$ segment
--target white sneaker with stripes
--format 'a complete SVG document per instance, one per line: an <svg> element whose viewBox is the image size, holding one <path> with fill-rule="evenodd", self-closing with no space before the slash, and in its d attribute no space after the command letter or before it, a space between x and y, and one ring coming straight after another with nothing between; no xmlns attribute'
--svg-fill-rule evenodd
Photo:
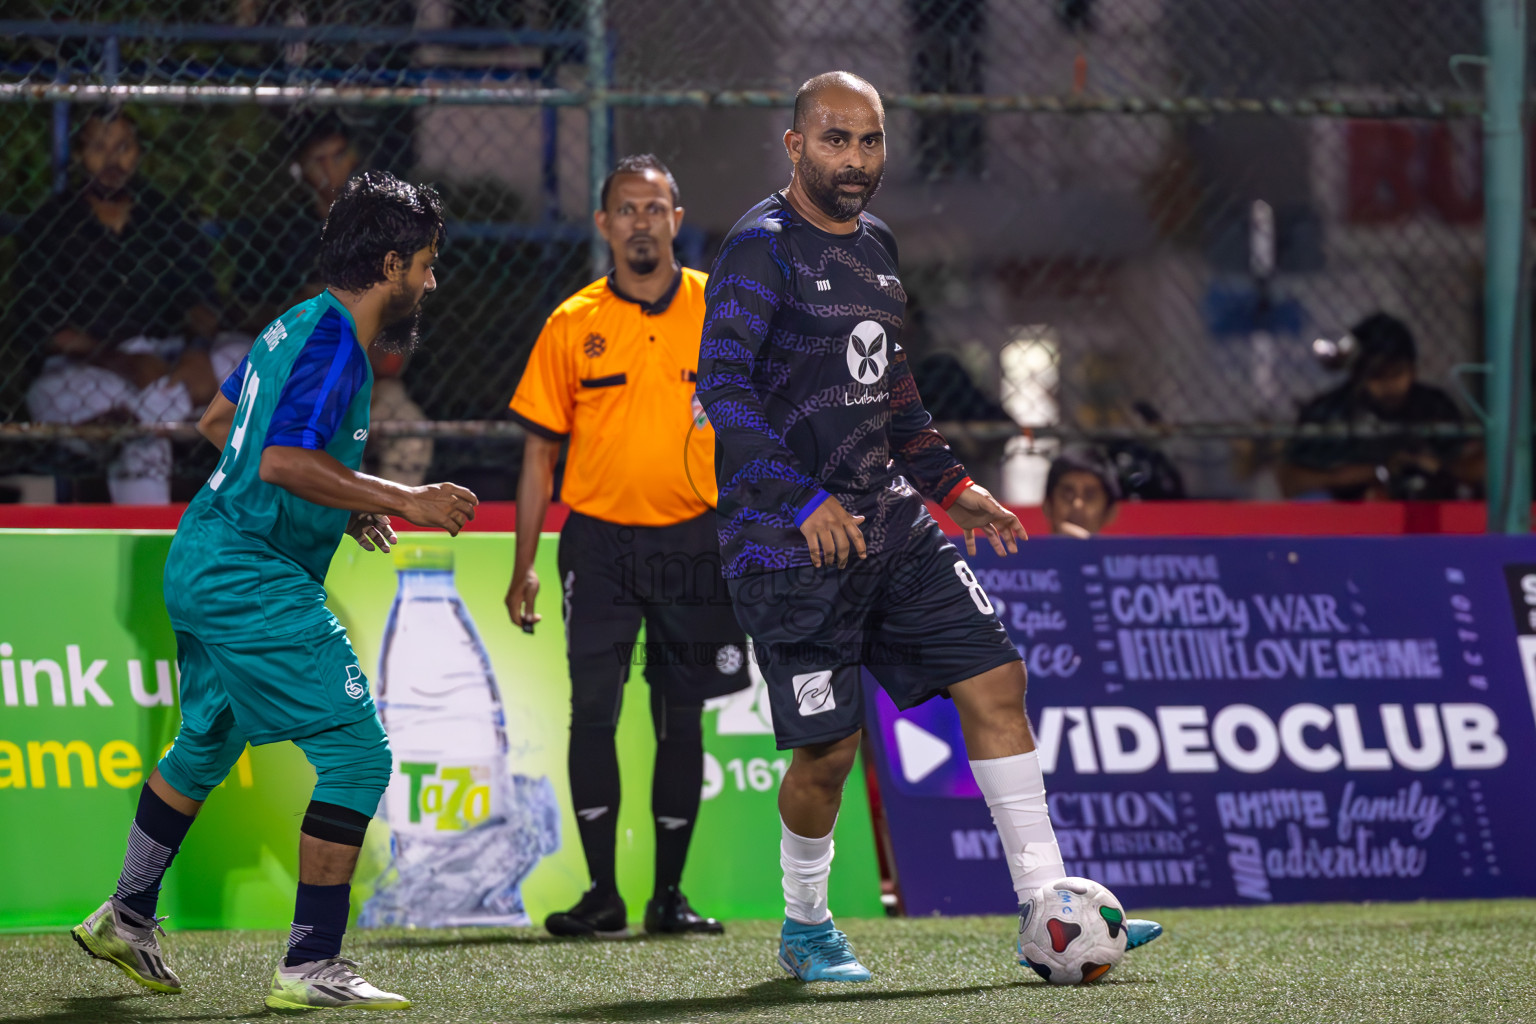
<svg viewBox="0 0 1536 1024"><path fill-rule="evenodd" d="M379 990L356 973L356 962L340 957L310 962L289 967L280 962L274 974L271 989L265 1001L267 1007L282 1010L304 1010L320 1008L407 1009L412 1003L400 995Z"/></svg>
<svg viewBox="0 0 1536 1024"><path fill-rule="evenodd" d="M175 994L182 992L181 980L167 967L156 934L163 934L158 919L144 919L109 899L81 924L72 929L72 938L92 957L114 964L136 982L154 991Z"/></svg>

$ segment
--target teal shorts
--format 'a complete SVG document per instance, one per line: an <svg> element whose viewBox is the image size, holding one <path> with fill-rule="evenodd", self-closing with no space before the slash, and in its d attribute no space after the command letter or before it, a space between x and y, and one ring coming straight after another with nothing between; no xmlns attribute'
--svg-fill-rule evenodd
<svg viewBox="0 0 1536 1024"><path fill-rule="evenodd" d="M181 794L201 802L224 780L246 746L291 739L302 750L318 775L313 799L349 807L370 817L375 813L392 771L392 754L359 664L342 627L333 620L323 628L275 638L229 644L209 644L184 631L177 631L183 721L174 743L158 765L162 778Z"/></svg>
<svg viewBox="0 0 1536 1024"><path fill-rule="evenodd" d="M393 756L381 724L376 716L293 740L316 771L317 780L312 799L348 807L370 817L376 812L392 772ZM183 730L158 765L159 774L176 792L202 802L225 778L245 748L245 738L227 712L213 732L195 733Z"/></svg>
<svg viewBox="0 0 1536 1024"><path fill-rule="evenodd" d="M232 724L252 746L300 738L377 716L369 685L343 627L334 618L319 628L283 636L221 644L206 643L189 632L177 631L182 733L210 734L227 730Z"/></svg>

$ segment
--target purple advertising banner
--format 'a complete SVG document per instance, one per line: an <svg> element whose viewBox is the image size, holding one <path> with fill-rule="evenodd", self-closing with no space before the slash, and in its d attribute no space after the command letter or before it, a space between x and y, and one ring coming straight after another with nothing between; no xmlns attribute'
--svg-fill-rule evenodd
<svg viewBox="0 0 1536 1024"><path fill-rule="evenodd" d="M1088 876L1110 887L1128 907L1536 895L1536 605L1536 538L1426 537L1380 539L1035 540L1006 560L983 550L969 563L1029 667L1028 707L1048 787L1048 803L1068 874ZM908 914L1005 913L1015 908L1000 844L969 768L954 705L939 698L901 714L867 674L876 762L902 896Z"/></svg>

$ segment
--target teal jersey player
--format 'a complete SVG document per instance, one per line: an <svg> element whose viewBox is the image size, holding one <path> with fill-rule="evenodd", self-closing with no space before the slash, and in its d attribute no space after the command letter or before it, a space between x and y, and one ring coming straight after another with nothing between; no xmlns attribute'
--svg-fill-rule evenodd
<svg viewBox="0 0 1536 1024"><path fill-rule="evenodd" d="M221 387L222 396L235 404L233 427L215 471L187 509L174 539L165 572L165 598L173 625L209 641L234 641L293 634L329 621L322 580L350 519L348 511L315 504L261 478L262 453L270 444L324 451L348 468L359 471L368 434L372 373L349 311L328 291L287 311L260 334L247 357Z"/></svg>
<svg viewBox="0 0 1536 1024"><path fill-rule="evenodd" d="M167 560L164 587L167 608L178 638L184 722L214 718L226 698L241 709L237 728L252 744L295 739L323 728L373 720L376 713L365 676L339 624L325 606L324 576L351 517L349 511L319 505L262 478L263 453L274 446L324 452L353 472L360 469L368 431L372 373L351 313L330 291L290 309L261 333L249 354L219 389L223 399L235 403L232 425L218 465L183 516ZM205 673L187 671L219 657L224 671L250 678L250 687L204 687ZM172 760L161 771L180 793L201 788L197 779L175 774L180 762ZM261 678L290 678L284 687L260 685Z"/></svg>
<svg viewBox="0 0 1536 1024"><path fill-rule="evenodd" d="M350 179L332 206L321 238L320 269L328 288L268 325L202 417L198 430L222 450L218 465L183 516L165 568L165 597L177 640L182 722L174 742L141 791L117 891L71 934L91 956L111 962L148 989L173 993L183 990L160 950L155 912L161 881L204 800L223 780L247 745L292 740L312 763L318 778L301 829L298 889L287 954L274 973L265 1004L279 1009L408 1007L407 999L371 986L340 953L349 907L350 881L365 834L392 773L393 758L363 671L341 626L325 606L324 577L337 546L348 532L368 551L394 543L390 514L456 534L473 514L476 496L450 483L408 487L361 474L372 386L369 346L408 351L423 297L436 287L432 264L443 238L443 215L436 194L378 171Z"/></svg>

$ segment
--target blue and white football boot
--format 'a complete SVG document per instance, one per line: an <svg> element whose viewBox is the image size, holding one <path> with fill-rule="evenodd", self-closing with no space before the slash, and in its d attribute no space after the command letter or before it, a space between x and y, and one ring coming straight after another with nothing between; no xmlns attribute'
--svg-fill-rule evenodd
<svg viewBox="0 0 1536 1024"><path fill-rule="evenodd" d="M1125 919L1125 926L1127 937L1127 951L1146 945L1163 934L1163 927L1157 922L1145 919Z"/></svg>
<svg viewBox="0 0 1536 1024"><path fill-rule="evenodd" d="M821 924L807 925L785 919L781 933L781 945L778 957L780 965L797 979L804 982L827 981L860 982L871 980L871 972L858 961L850 946L847 936L835 927L831 919Z"/></svg>

